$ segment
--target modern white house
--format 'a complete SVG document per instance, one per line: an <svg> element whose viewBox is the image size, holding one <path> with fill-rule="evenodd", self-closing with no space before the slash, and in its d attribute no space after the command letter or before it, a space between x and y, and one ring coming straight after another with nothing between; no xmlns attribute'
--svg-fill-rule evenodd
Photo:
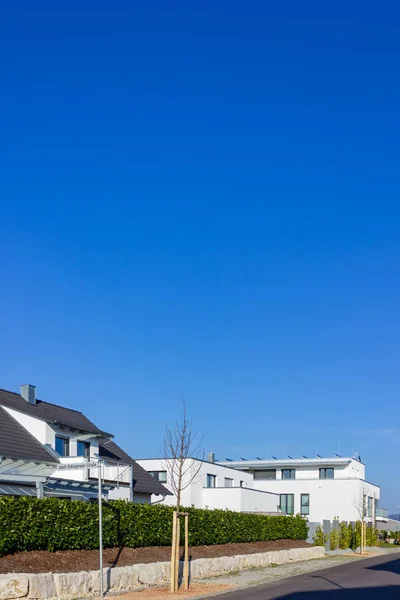
<svg viewBox="0 0 400 600"><path fill-rule="evenodd" d="M255 489L254 484L254 477L251 473L239 471L231 467L216 463L211 460L201 460L192 457L185 462L185 473L182 485L183 489L181 499L181 504L188 507L193 506L197 508L216 509L227 509L240 512L258 512L268 514L279 514L279 494L267 490ZM137 462L158 481L164 484L173 495L166 497L164 503L171 505L176 505L176 496L173 492L175 488L172 482L173 472L171 467L172 459L138 459Z"/></svg>
<svg viewBox="0 0 400 600"><path fill-rule="evenodd" d="M311 522L319 523L326 520L358 521L363 513L366 521L370 523L384 518L385 511L377 508L380 497L380 487L365 481L365 466L360 459L339 457L327 458L322 457L278 460L233 461L215 462L214 457L211 453L207 462L190 459L190 467L185 484L196 474L193 481L182 492L182 505L203 508L218 508L246 512L294 514L302 514ZM172 493L174 489L171 480L171 459L142 459L137 462L156 479L164 484ZM164 501L169 504L175 504L176 496L170 496Z"/></svg>
<svg viewBox="0 0 400 600"><path fill-rule="evenodd" d="M99 467L101 471L103 496L109 499L120 498L136 502L150 502L152 494L162 498L170 492L160 483L153 478L114 442L112 434L100 430L80 412L36 399L36 388L32 385L22 385L19 394L0 389L0 495L52 496L88 500L97 498Z"/></svg>
<svg viewBox="0 0 400 600"><path fill-rule="evenodd" d="M332 521L336 518L345 521L358 521L364 512L365 522L373 523L377 516L377 505L380 499L380 487L365 480L365 466L359 457L340 457L324 458L319 456L314 458L282 459L226 461L217 463L253 475L255 486L259 489L279 494L280 500L279 504L282 511L288 514L301 514L307 517L310 522L320 522L325 519Z"/></svg>

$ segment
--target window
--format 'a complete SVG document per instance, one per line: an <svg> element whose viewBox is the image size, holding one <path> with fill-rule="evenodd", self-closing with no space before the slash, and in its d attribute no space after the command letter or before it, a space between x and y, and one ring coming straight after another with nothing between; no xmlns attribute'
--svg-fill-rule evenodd
<svg viewBox="0 0 400 600"><path fill-rule="evenodd" d="M62 437L60 436L56 436L55 439L55 449L58 454L63 457L67 457L70 455L69 452L69 438Z"/></svg>
<svg viewBox="0 0 400 600"><path fill-rule="evenodd" d="M216 486L216 476L211 474L207 474L206 483L206 487L209 488L215 488Z"/></svg>
<svg viewBox="0 0 400 600"><path fill-rule="evenodd" d="M280 497L280 510L285 513L289 515L295 514L294 513L294 494L281 494Z"/></svg>
<svg viewBox="0 0 400 600"><path fill-rule="evenodd" d="M77 456L84 457L88 459L90 458L90 443L88 442L78 441L77 444Z"/></svg>
<svg viewBox="0 0 400 600"><path fill-rule="evenodd" d="M301 494L301 515L309 515L310 500L309 495L310 494Z"/></svg>
<svg viewBox="0 0 400 600"><path fill-rule="evenodd" d="M282 469L282 479L295 479L295 469Z"/></svg>
<svg viewBox="0 0 400 600"><path fill-rule="evenodd" d="M255 480L275 480L276 478L276 469L270 469L268 470L258 470L252 471Z"/></svg>
<svg viewBox="0 0 400 600"><path fill-rule="evenodd" d="M240 486L241 488L244 487L244 481L241 480L240 482Z"/></svg>
<svg viewBox="0 0 400 600"><path fill-rule="evenodd" d="M152 471L148 473L154 478L161 483L167 483L167 471Z"/></svg>
<svg viewBox="0 0 400 600"><path fill-rule="evenodd" d="M320 468L319 471L319 478L322 479L334 479L334 468Z"/></svg>
<svg viewBox="0 0 400 600"><path fill-rule="evenodd" d="M367 502L367 515L368 517L372 517L373 515L373 499L372 497L368 497Z"/></svg>
<svg viewBox="0 0 400 600"><path fill-rule="evenodd" d="M233 479L229 478L225 478L224 483L225 487L233 487Z"/></svg>

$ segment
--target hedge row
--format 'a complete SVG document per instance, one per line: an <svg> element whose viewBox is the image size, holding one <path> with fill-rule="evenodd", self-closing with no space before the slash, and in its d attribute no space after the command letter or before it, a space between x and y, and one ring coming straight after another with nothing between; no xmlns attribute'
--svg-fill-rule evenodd
<svg viewBox="0 0 400 600"><path fill-rule="evenodd" d="M98 504L79 501L71 501L53 498L40 499L24 497L16 498L2 496L0 500L0 556L17 551L41 550L98 549ZM189 508L189 540L190 546L286 539L303 540L307 538L308 529L306 520L299 516L267 516L220 510L208 510ZM167 546L171 544L173 507L158 505L135 504L122 501L103 502L103 547L124 547Z"/></svg>

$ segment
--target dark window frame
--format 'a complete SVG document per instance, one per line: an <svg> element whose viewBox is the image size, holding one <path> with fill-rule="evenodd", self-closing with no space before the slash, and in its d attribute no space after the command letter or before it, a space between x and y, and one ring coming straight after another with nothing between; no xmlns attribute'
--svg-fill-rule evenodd
<svg viewBox="0 0 400 600"><path fill-rule="evenodd" d="M56 435L55 438L55 449L58 455L62 457L69 457L70 455L70 438L65 436ZM58 440L62 441L63 445L63 453L60 453L57 448L57 442Z"/></svg>
<svg viewBox="0 0 400 600"><path fill-rule="evenodd" d="M303 516L309 516L310 512L310 495L309 493L305 493L300 495L300 514ZM303 504L303 498L305 498L306 496L308 500L308 504ZM302 509L306 508L307 510L306 512Z"/></svg>
<svg viewBox="0 0 400 600"><path fill-rule="evenodd" d="M232 478L225 477L224 480L224 487L230 488L234 486L234 479ZM228 482L228 486L227 484Z"/></svg>
<svg viewBox="0 0 400 600"><path fill-rule="evenodd" d="M79 440L77 442L77 456L89 459L90 457L90 442ZM84 452L85 453L81 454L79 452L80 443L84 448Z"/></svg>
<svg viewBox="0 0 400 600"><path fill-rule="evenodd" d="M294 515L294 494L280 494L280 498L279 505L281 511L288 515ZM288 500L289 496L291 499L292 497L291 512L288 511L288 507L289 505ZM285 498L285 505L283 510L282 499L282 498Z"/></svg>
<svg viewBox="0 0 400 600"><path fill-rule="evenodd" d="M149 471L149 474L160 483L167 483L167 471L165 470L157 470L155 471Z"/></svg>
<svg viewBox="0 0 400 600"><path fill-rule="evenodd" d="M281 469L281 479L284 480L292 480L296 479L296 469L292 468L283 468L285 469ZM283 474L285 473L289 473L290 474L289 477L287 477Z"/></svg>
<svg viewBox="0 0 400 600"><path fill-rule="evenodd" d="M331 468L320 468L319 471L319 479L323 479L324 480L328 479L330 480L334 479L334 474L335 470L334 467L329 467ZM327 476L329 471L330 472L332 473L332 476Z"/></svg>
<svg viewBox="0 0 400 600"><path fill-rule="evenodd" d="M206 488L210 489L216 487L216 475L207 473L206 478ZM213 485L209 485L212 481Z"/></svg>

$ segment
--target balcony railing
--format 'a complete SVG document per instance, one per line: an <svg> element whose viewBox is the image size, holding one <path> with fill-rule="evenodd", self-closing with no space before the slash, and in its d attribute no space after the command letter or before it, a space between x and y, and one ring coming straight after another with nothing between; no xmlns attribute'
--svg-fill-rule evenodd
<svg viewBox="0 0 400 600"><path fill-rule="evenodd" d="M388 520L388 511L387 509L378 507L376 510L376 518L379 519Z"/></svg>

